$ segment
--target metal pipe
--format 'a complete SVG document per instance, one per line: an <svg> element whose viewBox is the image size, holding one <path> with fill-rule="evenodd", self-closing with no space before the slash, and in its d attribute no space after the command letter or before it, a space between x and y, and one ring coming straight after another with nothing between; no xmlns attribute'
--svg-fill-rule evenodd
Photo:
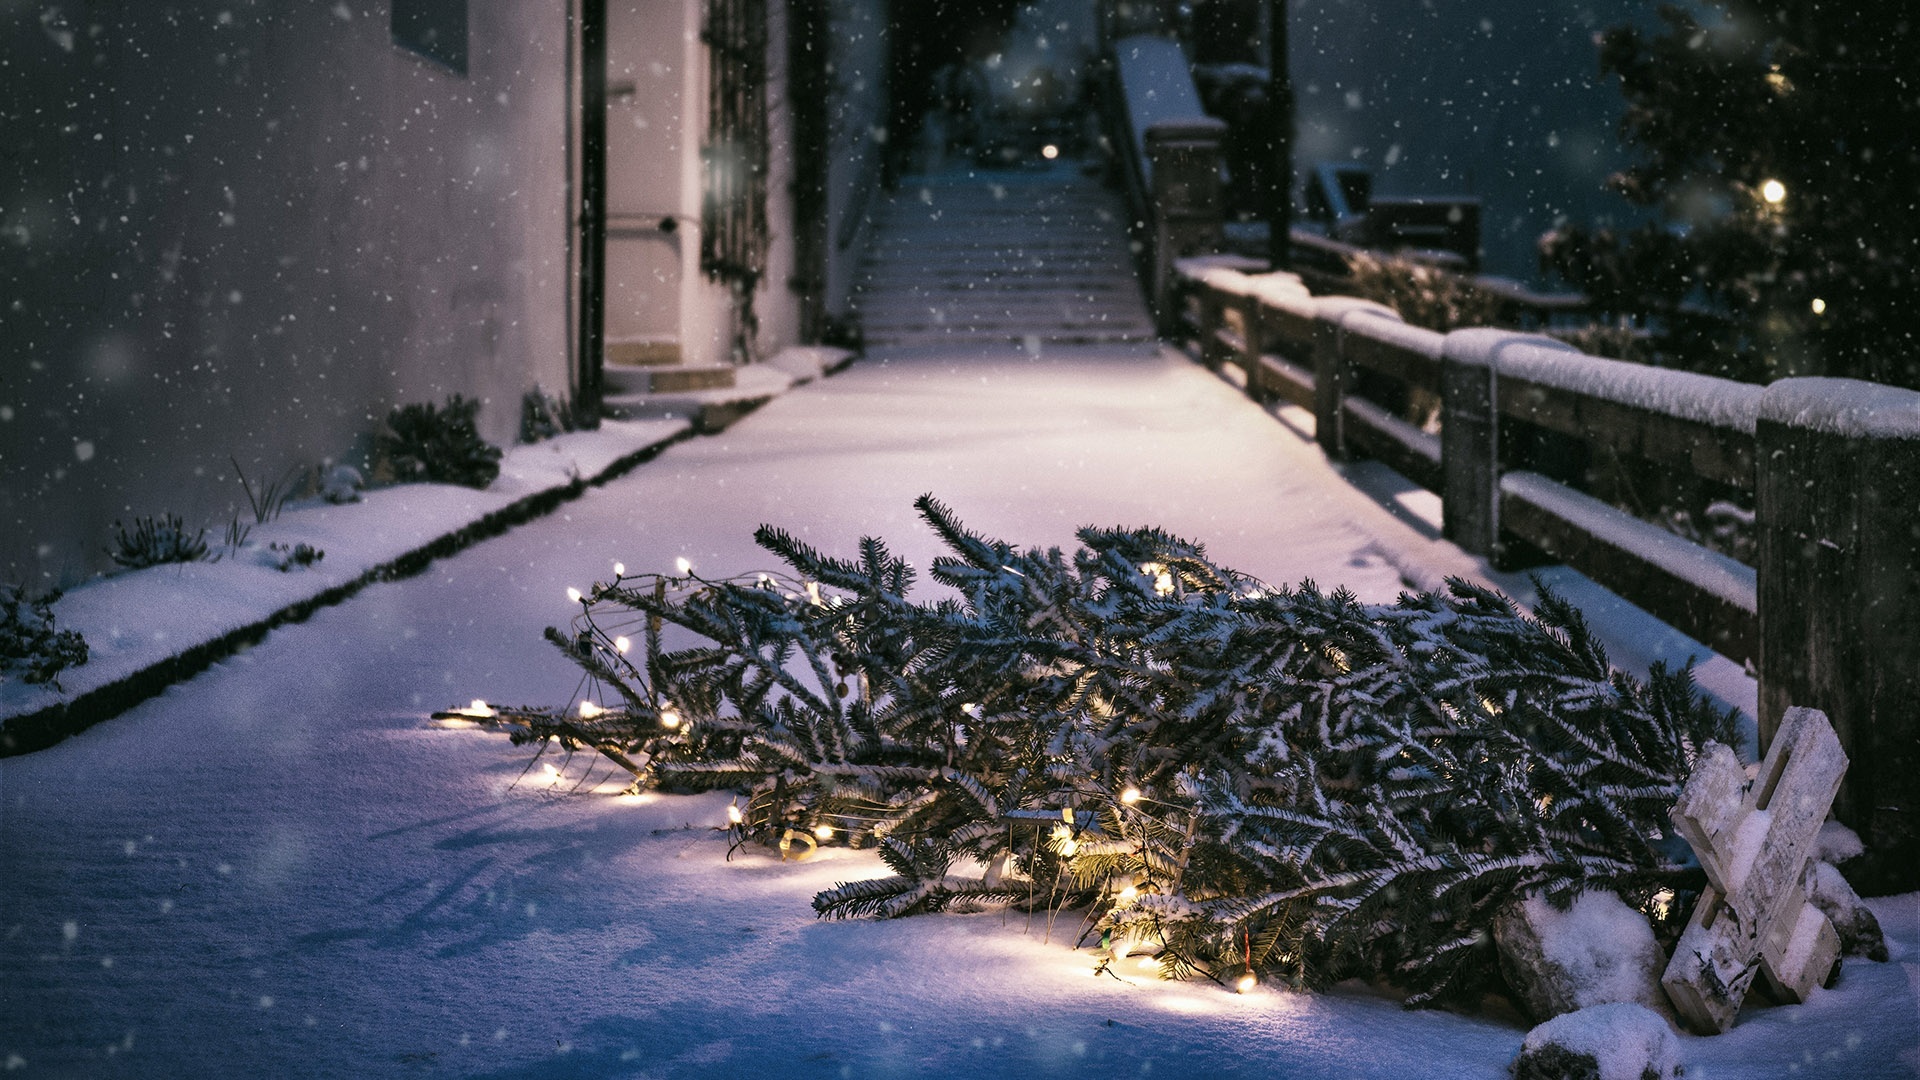
<svg viewBox="0 0 1920 1080"><path fill-rule="evenodd" d="M1268 126L1271 162L1266 204L1269 233L1269 260L1271 269L1283 270L1292 268L1290 236L1292 220L1291 194L1293 177L1293 151L1295 122L1293 94L1289 68L1287 0L1269 0L1269 53Z"/></svg>
<svg viewBox="0 0 1920 1080"><path fill-rule="evenodd" d="M605 345L605 295L607 168L606 150L607 92L607 0L583 0L580 13L581 69L581 177L578 213L580 301L575 398L577 416L597 418L601 409Z"/></svg>

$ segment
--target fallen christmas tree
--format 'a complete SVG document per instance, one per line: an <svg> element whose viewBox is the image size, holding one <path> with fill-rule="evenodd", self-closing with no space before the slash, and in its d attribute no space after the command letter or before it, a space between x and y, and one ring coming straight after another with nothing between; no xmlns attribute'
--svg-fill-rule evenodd
<svg viewBox="0 0 1920 1080"><path fill-rule="evenodd" d="M1355 976L1384 978L1407 990L1409 1005L1469 998L1499 978L1490 928L1500 908L1534 891L1562 900L1583 889L1610 889L1643 910L1660 891L1697 887L1698 872L1675 862L1661 835L1697 747L1729 737L1732 717L1700 699L1687 672L1655 668L1645 684L1612 669L1575 608L1548 594L1529 618L1501 596L1462 582L1388 606L1365 606L1343 591L1275 588L1209 562L1201 547L1155 530L1082 529L1079 552L1022 550L969 533L944 506L924 496L916 505L950 550L930 572L958 595L926 603L908 599L915 572L869 537L854 561L827 557L770 526L756 535L793 573L714 581L692 575L617 577L580 596L583 612L569 631L547 631L598 687L577 709L462 710L514 724L516 741L595 750L631 773L639 791L735 790L735 843L876 845L892 876L844 883L813 899L822 917L893 916L995 905L1083 909L1112 956L1151 956L1166 977L1278 978L1307 987Z"/></svg>

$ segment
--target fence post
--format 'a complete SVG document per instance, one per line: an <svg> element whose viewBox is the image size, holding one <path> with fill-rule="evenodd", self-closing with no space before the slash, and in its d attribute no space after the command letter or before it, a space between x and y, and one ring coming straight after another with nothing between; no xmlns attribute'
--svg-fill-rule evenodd
<svg viewBox="0 0 1920 1080"><path fill-rule="evenodd" d="M1858 884L1871 890L1907 891L1920 884L1920 659L1920 393L1846 379L1796 378L1772 383L1761 399L1756 435L1761 737L1768 744L1788 707L1800 704L1827 712L1853 764L1835 806L1837 817L1860 833L1874 856Z"/></svg>
<svg viewBox="0 0 1920 1080"><path fill-rule="evenodd" d="M1162 335L1173 332L1178 313L1174 264L1179 258L1216 252L1221 242L1220 143L1226 129L1223 122L1206 117L1158 122L1145 128L1144 147L1149 167L1153 216L1151 296Z"/></svg>
<svg viewBox="0 0 1920 1080"><path fill-rule="evenodd" d="M1344 401L1354 384L1354 369L1345 354L1344 327L1346 318L1358 312L1399 320L1399 315L1379 303L1348 297L1331 297L1315 301L1312 355L1314 374L1314 409L1316 424L1316 440L1331 460L1344 460L1349 456L1345 441Z"/></svg>
<svg viewBox="0 0 1920 1080"><path fill-rule="evenodd" d="M1443 342L1441 376L1442 507L1444 536L1469 553L1489 557L1495 554L1499 538L1499 462L1496 357L1498 343L1517 336L1497 330L1471 329L1449 332Z"/></svg>
<svg viewBox="0 0 1920 1080"><path fill-rule="evenodd" d="M1210 282L1203 282L1192 290L1199 312L1198 342L1201 361L1207 368L1218 371L1225 358L1226 349L1220 341L1220 331L1226 327L1226 314L1232 303L1223 298L1222 291Z"/></svg>

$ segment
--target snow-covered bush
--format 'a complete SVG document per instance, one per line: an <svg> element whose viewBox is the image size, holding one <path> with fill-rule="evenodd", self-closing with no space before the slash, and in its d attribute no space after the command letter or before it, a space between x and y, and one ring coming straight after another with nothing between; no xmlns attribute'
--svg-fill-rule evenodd
<svg viewBox="0 0 1920 1080"><path fill-rule="evenodd" d="M556 398L536 386L523 395L519 437L521 442L530 444L553 438L563 433L595 427L588 417L578 410L570 399L564 396Z"/></svg>
<svg viewBox="0 0 1920 1080"><path fill-rule="evenodd" d="M1500 304L1496 297L1476 287L1465 275L1424 265L1404 257L1361 251L1347 255L1349 277L1340 292L1379 302L1393 309L1409 324L1441 332L1468 327L1500 326Z"/></svg>
<svg viewBox="0 0 1920 1080"><path fill-rule="evenodd" d="M1025 550L969 533L940 504L923 497L918 508L953 553L933 562L932 577L958 595L925 603L907 599L915 571L868 538L854 561L825 557L780 530L763 527L756 538L794 572L714 582L691 576L620 578L592 589L573 628L547 631L598 688L577 710L512 710L519 739L596 749L632 772L638 788L738 791L736 839L787 846L831 842L878 846L893 876L844 884L815 897L822 916L898 915L990 904L1083 907L1113 956L1144 955L1166 976L1277 976L1307 986L1353 976L1388 977L1421 1003L1476 993L1497 978L1491 921L1515 897L1609 888L1636 905L1684 880L1656 842L1698 744L1727 734L1729 720L1696 697L1688 673L1656 670L1647 684L1613 671L1576 610L1549 595L1530 619L1501 597L1466 584L1371 607L1338 590L1274 588L1210 562L1199 546L1154 530L1082 529L1078 552Z"/></svg>
<svg viewBox="0 0 1920 1080"><path fill-rule="evenodd" d="M59 597L58 591L35 595L28 592L24 586L0 585L0 677L17 672L26 683L50 683L58 688L57 676L64 668L86 664L89 653L87 643L77 631L56 629L52 605Z"/></svg>
<svg viewBox="0 0 1920 1080"><path fill-rule="evenodd" d="M189 531L180 516L172 514L164 514L158 517L138 517L131 530L119 521L114 522L114 543L106 551L117 565L126 569L137 569L170 563L188 563L206 560L210 555L204 529Z"/></svg>
<svg viewBox="0 0 1920 1080"><path fill-rule="evenodd" d="M376 471L386 473L392 480L444 482L484 489L498 474L502 450L481 439L475 422L480 403L454 393L443 408L426 402L404 405L391 410L375 441Z"/></svg>

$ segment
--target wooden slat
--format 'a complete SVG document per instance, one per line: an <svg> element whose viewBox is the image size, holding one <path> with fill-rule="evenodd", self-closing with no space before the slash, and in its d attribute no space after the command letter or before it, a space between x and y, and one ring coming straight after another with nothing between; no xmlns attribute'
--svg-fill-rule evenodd
<svg viewBox="0 0 1920 1080"><path fill-rule="evenodd" d="M1290 357L1307 358L1312 353L1315 320L1290 310L1262 303L1261 319L1267 339L1266 346L1277 349Z"/></svg>
<svg viewBox="0 0 1920 1080"><path fill-rule="evenodd" d="M1501 477L1501 528L1525 539L1647 611L1733 660L1758 660L1757 578L1750 568L1538 474L1514 471Z"/></svg>
<svg viewBox="0 0 1920 1080"><path fill-rule="evenodd" d="M1443 479L1440 438L1421 430L1363 398L1349 396L1342 402L1345 425L1344 435L1349 445L1386 464L1429 491L1439 492Z"/></svg>
<svg viewBox="0 0 1920 1080"><path fill-rule="evenodd" d="M1257 370L1250 375L1260 396L1284 399L1291 403L1310 410L1314 407L1314 373L1277 356L1265 353L1260 357Z"/></svg>
<svg viewBox="0 0 1920 1080"><path fill-rule="evenodd" d="M1502 373L1497 387L1501 413L1562 433L1748 490L1754 489L1754 440L1751 432L1666 414L1642 407L1538 384Z"/></svg>
<svg viewBox="0 0 1920 1080"><path fill-rule="evenodd" d="M1438 395L1440 386L1440 364L1437 358L1396 343L1349 331L1342 340L1345 358L1352 364L1396 378L1411 386L1422 388Z"/></svg>

